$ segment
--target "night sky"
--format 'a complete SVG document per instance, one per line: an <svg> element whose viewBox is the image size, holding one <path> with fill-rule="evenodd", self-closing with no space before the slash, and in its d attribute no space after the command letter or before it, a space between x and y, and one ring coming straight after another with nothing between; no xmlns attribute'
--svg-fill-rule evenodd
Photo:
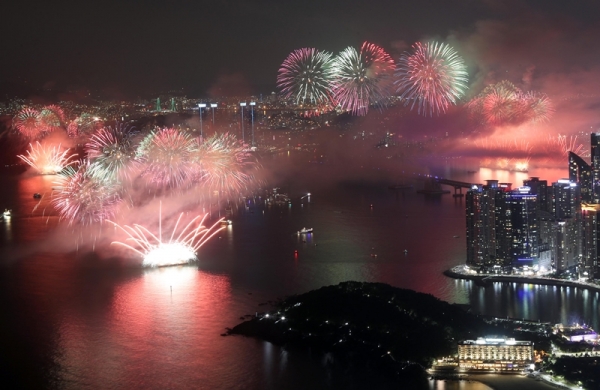
<svg viewBox="0 0 600 390"><path fill-rule="evenodd" d="M396 58L416 40L435 39L453 44L469 65L471 94L478 93L484 84L506 78L525 89L537 89L561 99L571 95L594 94L600 89L600 2L593 0L529 0L525 1L477 0L363 1L346 0L300 1L281 0L146 1L20 1L4 2L0 26L3 54L0 63L0 90L2 98L16 94L26 97L42 90L52 91L62 97L71 97L90 92L113 98L148 97L162 92L177 91L196 97L204 96L269 93L274 90L278 67L290 52L300 47L312 47L337 53L348 46L358 46L366 40L380 45Z"/></svg>

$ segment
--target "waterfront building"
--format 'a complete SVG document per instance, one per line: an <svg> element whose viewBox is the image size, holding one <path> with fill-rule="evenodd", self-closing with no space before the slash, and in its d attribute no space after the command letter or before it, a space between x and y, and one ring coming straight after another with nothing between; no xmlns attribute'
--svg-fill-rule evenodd
<svg viewBox="0 0 600 390"><path fill-rule="evenodd" d="M594 342L598 341L598 335L592 328L585 326L579 326L579 325L567 327L563 326L563 324L557 324L555 327L555 333L561 336L568 341L573 342L578 342L587 341Z"/></svg>
<svg viewBox="0 0 600 390"><path fill-rule="evenodd" d="M593 203L600 203L600 133L591 133L591 157L592 179L592 198Z"/></svg>
<svg viewBox="0 0 600 390"><path fill-rule="evenodd" d="M569 152L568 157L569 179L571 182L579 184L581 195L581 201L588 203L593 203L593 172L592 167L579 156L573 152Z"/></svg>
<svg viewBox="0 0 600 390"><path fill-rule="evenodd" d="M476 370L506 372L522 371L530 366L534 360L533 344L529 341L518 341L513 338L479 338L476 340L467 340L458 343L458 348L459 370Z"/></svg>
<svg viewBox="0 0 600 390"><path fill-rule="evenodd" d="M580 274L584 277L591 277L597 273L598 269L600 250L598 246L600 244L600 240L598 236L600 232L598 225L599 222L600 204L582 204L582 268Z"/></svg>
<svg viewBox="0 0 600 390"><path fill-rule="evenodd" d="M493 218L493 213L490 214L489 197L483 186L474 186L466 194L465 198L466 202L466 230L467 252L467 264L471 266L481 267L491 259L495 254L495 239L491 239L495 236Z"/></svg>
<svg viewBox="0 0 600 390"><path fill-rule="evenodd" d="M538 213L539 239L539 259L538 266L535 270L544 273L550 272L554 266L555 262L555 252L557 236L557 224L553 214L552 213L540 210Z"/></svg>
<svg viewBox="0 0 600 390"><path fill-rule="evenodd" d="M556 220L556 230L557 236L555 246L555 267L558 272L562 272L570 268L578 265L582 256L582 233L581 196L579 185L567 179L561 179L552 184L553 197L552 201L553 209L553 213Z"/></svg>
<svg viewBox="0 0 600 390"><path fill-rule="evenodd" d="M579 254L580 248L580 225L573 219L568 219L556 222L556 230L557 234L555 250L555 268L557 272L563 272L578 265L580 258Z"/></svg>
<svg viewBox="0 0 600 390"><path fill-rule="evenodd" d="M537 264L537 260L539 256L539 238L538 221L537 196L530 193L530 187L521 187L508 194L507 201L509 206L511 223L512 236L510 253L513 267L521 268L525 266L532 267Z"/></svg>
<svg viewBox="0 0 600 390"><path fill-rule="evenodd" d="M486 185L481 186L475 185L466 193L467 259L467 264L476 267L482 267L498 265L505 266L510 252L507 246L510 242L510 234L511 230L510 215L507 211L506 190L510 185L499 186L497 180L488 180Z"/></svg>

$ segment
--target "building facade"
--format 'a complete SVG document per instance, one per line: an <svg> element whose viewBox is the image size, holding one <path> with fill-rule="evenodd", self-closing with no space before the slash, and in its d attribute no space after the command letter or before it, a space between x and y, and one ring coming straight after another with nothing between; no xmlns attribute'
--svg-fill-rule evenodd
<svg viewBox="0 0 600 390"><path fill-rule="evenodd" d="M463 341L458 343L458 349L459 369L463 371L475 370L505 372L519 372L529 367L534 361L533 343L529 341L520 341L510 338L479 338L476 340L471 340Z"/></svg>

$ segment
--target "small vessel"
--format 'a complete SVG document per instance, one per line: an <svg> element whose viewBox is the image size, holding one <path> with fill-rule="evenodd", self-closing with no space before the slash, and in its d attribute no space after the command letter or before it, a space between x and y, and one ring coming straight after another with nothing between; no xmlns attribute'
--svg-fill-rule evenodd
<svg viewBox="0 0 600 390"><path fill-rule="evenodd" d="M311 233L313 232L313 228L307 228L306 227L302 228L302 229L298 231L298 234L306 234Z"/></svg>
<svg viewBox="0 0 600 390"><path fill-rule="evenodd" d="M408 250L406 248L404 251L405 256L406 255L408 254Z"/></svg>
<svg viewBox="0 0 600 390"><path fill-rule="evenodd" d="M39 193L34 193L33 196L34 199L38 199L42 197L43 196Z"/></svg>
<svg viewBox="0 0 600 390"><path fill-rule="evenodd" d="M453 238L459 238L459 235L454 235Z"/></svg>
<svg viewBox="0 0 600 390"><path fill-rule="evenodd" d="M226 219L228 220L223 220L219 223L222 225L229 226L233 224L232 220Z"/></svg>
<svg viewBox="0 0 600 390"><path fill-rule="evenodd" d="M11 216L11 210L9 209L5 209L5 211L3 213L3 217L6 218L10 218Z"/></svg>

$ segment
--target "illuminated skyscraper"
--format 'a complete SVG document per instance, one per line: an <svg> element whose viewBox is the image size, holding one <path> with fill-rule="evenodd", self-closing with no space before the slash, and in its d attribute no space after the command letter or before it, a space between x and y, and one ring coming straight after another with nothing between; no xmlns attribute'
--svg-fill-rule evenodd
<svg viewBox="0 0 600 390"><path fill-rule="evenodd" d="M530 188L530 193L537 196L538 200L538 206L539 210L551 212L552 208L552 196L548 194L548 184L546 180L541 180L537 177L531 177L528 179L523 181L523 185Z"/></svg>
<svg viewBox="0 0 600 390"><path fill-rule="evenodd" d="M507 183L500 183L496 180L488 180L485 186L474 186L466 195L467 249L467 264L476 267L498 267L502 268L512 265L513 220L509 201L511 194L511 185Z"/></svg>
<svg viewBox="0 0 600 390"><path fill-rule="evenodd" d="M507 198L508 206L510 210L510 214L512 234L511 251L511 259L514 266L521 267L525 265L533 267L537 262L539 255L539 238L537 200L537 196L530 193L530 187L520 187L509 194Z"/></svg>
<svg viewBox="0 0 600 390"><path fill-rule="evenodd" d="M495 257L495 217L493 203L494 196L490 196L490 191L483 186L473 186L473 188L466 193L466 220L467 260L467 265L480 267L490 263Z"/></svg>
<svg viewBox="0 0 600 390"><path fill-rule="evenodd" d="M553 212L556 222L555 265L557 271L561 272L571 267L578 265L582 257L582 231L581 196L579 185L567 179L562 179L552 184L553 196Z"/></svg>
<svg viewBox="0 0 600 390"><path fill-rule="evenodd" d="M578 183L580 188L581 196L582 201L586 203L592 203L594 198L593 191L593 172L592 167L579 156L573 152L569 152L568 156L569 170L569 180L572 182Z"/></svg>
<svg viewBox="0 0 600 390"><path fill-rule="evenodd" d="M598 246L600 243L600 239L599 235L600 231L598 224L600 215L600 205L596 204L583 204L582 209L582 276L586 277L590 277L596 273L598 269L600 250Z"/></svg>
<svg viewBox="0 0 600 390"><path fill-rule="evenodd" d="M575 218L579 215L581 207L581 194L579 185L575 182L573 182L568 179L561 179L552 184L553 195L552 204L552 211L556 218L560 220L570 218Z"/></svg>
<svg viewBox="0 0 600 390"><path fill-rule="evenodd" d="M467 264L477 267L499 265L505 265L510 252L505 248L509 242L510 224L509 215L506 211L505 193L505 187L500 187L497 180L488 180L485 186L475 186L467 192L466 197L467 250Z"/></svg>
<svg viewBox="0 0 600 390"><path fill-rule="evenodd" d="M591 133L591 157L592 179L592 191L593 203L600 203L600 133Z"/></svg>

